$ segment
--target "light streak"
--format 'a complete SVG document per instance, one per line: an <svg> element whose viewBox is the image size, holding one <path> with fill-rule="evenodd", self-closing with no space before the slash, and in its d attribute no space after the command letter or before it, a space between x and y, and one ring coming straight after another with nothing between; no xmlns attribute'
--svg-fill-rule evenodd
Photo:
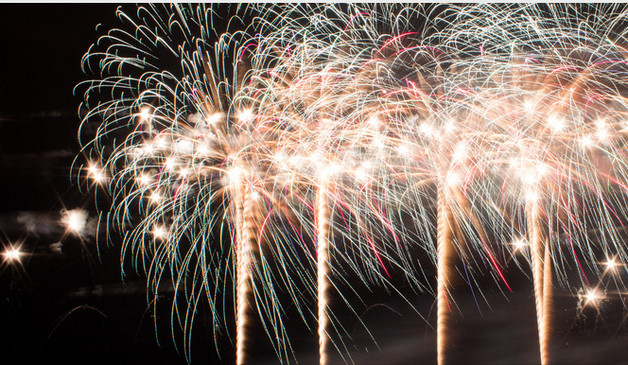
<svg viewBox="0 0 628 365"><path fill-rule="evenodd" d="M317 193L316 202L317 224L317 290L318 312L319 364L324 365L328 363L329 329L328 300L329 280L329 266L330 234L329 230L330 220L330 216L329 207L327 202L328 184L325 180L328 177L323 177L323 181Z"/></svg>
<svg viewBox="0 0 628 365"><path fill-rule="evenodd" d="M438 232L437 243L437 260L438 266L437 271L437 329L438 333L437 340L437 357L439 365L445 364L447 351L446 346L447 340L446 336L448 329L448 314L450 311L448 300L448 288L450 271L451 267L453 238L453 218L451 210L448 206L445 197L447 192L439 190L438 199L438 216L437 228Z"/></svg>

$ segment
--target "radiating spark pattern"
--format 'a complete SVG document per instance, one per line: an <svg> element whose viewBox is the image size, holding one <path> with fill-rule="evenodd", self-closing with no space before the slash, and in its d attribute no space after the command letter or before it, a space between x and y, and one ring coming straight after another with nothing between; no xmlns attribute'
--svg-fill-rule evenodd
<svg viewBox="0 0 628 365"><path fill-rule="evenodd" d="M131 30L114 29L85 56L85 69L96 67L100 77L89 83L84 101L88 111L82 125L87 161L86 176L109 191L112 202L102 221L124 233L122 251L147 278L155 296L162 277L169 277L182 300L173 309L174 320L189 332L197 305L209 304L217 328L222 328L224 285L235 283L236 363L245 363L250 320L257 313L282 362L293 357L283 318L286 306L294 305L303 321L317 318L320 364L329 362L332 345L346 362L348 347L331 333L345 331L331 309L331 291L351 307L340 287L350 274L366 284L398 291L390 279L392 272L401 272L414 290L436 295L438 362L446 361L450 313L457 307L452 282L463 270L474 294L483 291L476 279L490 276L504 293L511 290L507 273L516 268L532 274L541 363L549 364L553 285L590 287L621 268L628 255L623 239L628 171L626 144L628 121L627 11L619 6L517 5L428 6L424 5L261 5L235 8L236 14L254 19L239 30L212 35L214 13L203 6L139 7L136 16L118 13ZM584 304L599 301L598 291L579 295ZM426 277L424 267L436 267L436 278ZM614 277L618 290L626 286ZM230 242L221 238L228 230ZM578 278L569 280L574 268Z"/></svg>

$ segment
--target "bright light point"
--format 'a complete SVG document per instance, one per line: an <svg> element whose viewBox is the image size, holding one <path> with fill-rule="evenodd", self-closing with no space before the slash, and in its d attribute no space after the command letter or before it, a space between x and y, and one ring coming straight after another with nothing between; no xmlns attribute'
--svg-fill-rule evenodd
<svg viewBox="0 0 628 365"><path fill-rule="evenodd" d="M368 123L371 127L376 128L380 126L381 122L377 116L372 116L368 121Z"/></svg>
<svg viewBox="0 0 628 365"><path fill-rule="evenodd" d="M598 127L598 129L596 133L596 136L598 140L602 141L606 140L609 136L609 134L606 128L604 127Z"/></svg>
<svg viewBox="0 0 628 365"><path fill-rule="evenodd" d="M190 173L189 169L187 168L183 168L179 171L179 175L182 177L187 177Z"/></svg>
<svg viewBox="0 0 628 365"><path fill-rule="evenodd" d="M278 162L285 162L287 158L287 156L285 152L281 151L275 154L275 160Z"/></svg>
<svg viewBox="0 0 628 365"><path fill-rule="evenodd" d="M539 164L536 168L537 174L539 177L545 176L548 172L549 170L547 166L543 164Z"/></svg>
<svg viewBox="0 0 628 365"><path fill-rule="evenodd" d="M339 169L337 165L325 165L321 170L321 177L326 178L331 176L335 174L339 171Z"/></svg>
<svg viewBox="0 0 628 365"><path fill-rule="evenodd" d="M167 230L162 226L154 226L152 232L153 238L156 239L161 239L165 238L167 234Z"/></svg>
<svg viewBox="0 0 628 365"><path fill-rule="evenodd" d="M230 168L227 172L228 182L231 184L239 184L243 178L244 172L242 168L235 166Z"/></svg>
<svg viewBox="0 0 628 365"><path fill-rule="evenodd" d="M222 115L219 113L215 113L207 118L207 124L211 125L216 123L221 120Z"/></svg>
<svg viewBox="0 0 628 365"><path fill-rule="evenodd" d="M155 138L154 143L157 147L158 148L162 149L166 147L167 146L167 142L166 138L162 136L157 136L159 137Z"/></svg>
<svg viewBox="0 0 628 365"><path fill-rule="evenodd" d="M385 144L384 143L381 136L380 138L379 136L375 138L374 138L373 142L373 146L380 149L383 149Z"/></svg>
<svg viewBox="0 0 628 365"><path fill-rule="evenodd" d="M433 136L434 134L434 129L431 125L427 123L424 123L420 125L419 129L421 133L427 136Z"/></svg>
<svg viewBox="0 0 628 365"><path fill-rule="evenodd" d="M62 219L62 223L68 228L66 229L75 233L81 233L86 226L88 215L86 211L79 209L75 209L74 210L64 211Z"/></svg>
<svg viewBox="0 0 628 365"><path fill-rule="evenodd" d="M460 184L462 180L462 176L458 172L454 171L449 171L446 178L446 182L448 186L455 186Z"/></svg>
<svg viewBox="0 0 628 365"><path fill-rule="evenodd" d="M585 304L595 305L603 298L597 289L589 289L585 295Z"/></svg>
<svg viewBox="0 0 628 365"><path fill-rule="evenodd" d="M142 174L136 178L137 183L141 186L147 186L149 185L151 181L150 177L146 174Z"/></svg>
<svg viewBox="0 0 628 365"><path fill-rule="evenodd" d="M251 120L254 116L252 110L248 109L245 109L238 114L238 119L243 122L246 122Z"/></svg>
<svg viewBox="0 0 628 365"><path fill-rule="evenodd" d="M194 150L194 143L188 140L178 140L174 145L174 151L179 154L192 154Z"/></svg>
<svg viewBox="0 0 628 365"><path fill-rule="evenodd" d="M398 146L397 150L399 154L404 155L408 155L410 151L410 148L408 144L406 143L404 143L399 146Z"/></svg>
<svg viewBox="0 0 628 365"><path fill-rule="evenodd" d="M105 176L101 169L100 169L95 165L91 165L88 167L88 171L91 177L96 183L100 183L104 182L105 178Z"/></svg>
<svg viewBox="0 0 628 365"><path fill-rule="evenodd" d="M207 145L204 143L200 143L197 147L197 153L203 155L205 155L209 153L209 149Z"/></svg>
<svg viewBox="0 0 628 365"><path fill-rule="evenodd" d="M315 151L317 152L314 152L307 157L311 162L316 163L323 160L324 158L320 152L319 151Z"/></svg>
<svg viewBox="0 0 628 365"><path fill-rule="evenodd" d="M512 243L516 250L520 250L524 249L527 245L525 241L522 239L517 239Z"/></svg>
<svg viewBox="0 0 628 365"><path fill-rule="evenodd" d="M161 199L161 195L156 191L151 194L150 199L153 203L158 203Z"/></svg>
<svg viewBox="0 0 628 365"><path fill-rule="evenodd" d="M176 163L174 158L170 157L164 161L164 167L169 171L173 171L175 167Z"/></svg>
<svg viewBox="0 0 628 365"><path fill-rule="evenodd" d="M259 192L255 191L253 191L250 196L252 200L257 200L261 198L261 194Z"/></svg>
<svg viewBox="0 0 628 365"><path fill-rule="evenodd" d="M524 107L527 112L532 112L534 109L534 105L531 101L527 101L524 103Z"/></svg>
<svg viewBox="0 0 628 365"><path fill-rule="evenodd" d="M444 128L446 133L450 133L456 130L456 123L453 121L449 121L445 124Z"/></svg>
<svg viewBox="0 0 628 365"><path fill-rule="evenodd" d="M616 267L617 267L617 263L616 263L614 258L611 258L606 261L605 265L607 269L607 271L615 271Z"/></svg>
<svg viewBox="0 0 628 365"><path fill-rule="evenodd" d="M16 247L9 247L4 251L2 255L3 255L5 261L19 261L22 254L22 252Z"/></svg>
<svg viewBox="0 0 628 365"><path fill-rule="evenodd" d="M372 167L374 163L370 160L366 160L358 167L356 169L354 173L356 180L360 181L364 181L368 180L370 176L369 171Z"/></svg>
<svg viewBox="0 0 628 365"><path fill-rule="evenodd" d="M548 167L543 164L539 164L535 166L525 166L520 167L520 176L523 183L530 186L536 185L549 171Z"/></svg>
<svg viewBox="0 0 628 365"><path fill-rule="evenodd" d="M466 157L467 153L467 148L466 143L462 142L455 147L452 158L454 162L463 160Z"/></svg>
<svg viewBox="0 0 628 365"><path fill-rule="evenodd" d="M554 132L559 132L565 127L565 123L564 120L553 115L548 117L547 122L550 129Z"/></svg>
<svg viewBox="0 0 628 365"><path fill-rule="evenodd" d="M538 199L538 193L534 190L530 190L526 192L525 197L528 202L536 202Z"/></svg>
<svg viewBox="0 0 628 365"><path fill-rule="evenodd" d="M580 143L581 143L583 147L589 147L593 145L593 143L592 139L590 135L586 135L580 139Z"/></svg>
<svg viewBox="0 0 628 365"><path fill-rule="evenodd" d="M140 118L140 122L143 122L149 120L152 116L153 115L150 107L142 107L140 110L139 116Z"/></svg>
<svg viewBox="0 0 628 365"><path fill-rule="evenodd" d="M355 172L355 176L358 181L364 181L368 179L369 175L364 167L358 167Z"/></svg>
<svg viewBox="0 0 628 365"><path fill-rule="evenodd" d="M302 161L300 157L296 155L295 155L288 157L288 164L291 166L299 166L300 163L301 165L301 161Z"/></svg>

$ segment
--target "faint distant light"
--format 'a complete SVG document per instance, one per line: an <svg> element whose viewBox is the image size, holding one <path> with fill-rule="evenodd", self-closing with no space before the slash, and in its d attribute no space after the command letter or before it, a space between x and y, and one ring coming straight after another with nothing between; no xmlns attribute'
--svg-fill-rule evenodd
<svg viewBox="0 0 628 365"><path fill-rule="evenodd" d="M73 210L65 211L63 214L62 221L65 225L69 231L79 234L85 229L88 216L87 212L81 209L75 209Z"/></svg>
<svg viewBox="0 0 628 365"><path fill-rule="evenodd" d="M18 247L8 247L3 253L4 260L7 261L11 262L20 261L20 256L21 258L22 253Z"/></svg>

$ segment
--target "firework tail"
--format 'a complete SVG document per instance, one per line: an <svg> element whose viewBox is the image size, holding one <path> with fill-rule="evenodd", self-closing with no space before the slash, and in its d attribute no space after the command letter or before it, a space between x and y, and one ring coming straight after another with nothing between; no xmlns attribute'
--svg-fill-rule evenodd
<svg viewBox="0 0 628 365"><path fill-rule="evenodd" d="M541 353L545 355L545 360L544 364L548 364L550 361L549 357L551 321L551 307L552 285L551 255L549 241L546 241L544 260L544 269L543 273L544 277L543 292L543 301L544 341L543 341Z"/></svg>
<svg viewBox="0 0 628 365"><path fill-rule="evenodd" d="M540 359L542 365L548 364L547 327L548 316L545 310L547 299L545 293L545 287L551 280L551 272L548 280L544 275L546 268L544 263L544 259L547 261L548 256L543 254L544 248L540 225L541 214L540 210L539 203L535 201L528 201L526 205L528 224L528 232L530 244L532 265L534 288L539 343Z"/></svg>
<svg viewBox="0 0 628 365"><path fill-rule="evenodd" d="M319 364L323 365L327 363L327 350L329 343L328 327L329 323L329 318L327 312L328 302L327 293L329 286L329 237L330 215L327 197L327 192L328 184L324 181L317 190L316 203L316 219L317 241L317 294L319 353Z"/></svg>
<svg viewBox="0 0 628 365"><path fill-rule="evenodd" d="M235 193L236 211L236 311L236 365L243 365L246 361L246 344L248 339L247 332L251 315L251 277L250 268L252 261L252 250L256 236L254 230L253 208L249 189L240 184L236 189Z"/></svg>
<svg viewBox="0 0 628 365"><path fill-rule="evenodd" d="M443 186L439 187L437 202L438 206L437 229L437 361L439 365L444 365L446 352L445 350L447 327L449 312L447 293L447 288L450 260L451 262L453 233L452 225L453 221L452 211L447 203L445 195L447 187Z"/></svg>

